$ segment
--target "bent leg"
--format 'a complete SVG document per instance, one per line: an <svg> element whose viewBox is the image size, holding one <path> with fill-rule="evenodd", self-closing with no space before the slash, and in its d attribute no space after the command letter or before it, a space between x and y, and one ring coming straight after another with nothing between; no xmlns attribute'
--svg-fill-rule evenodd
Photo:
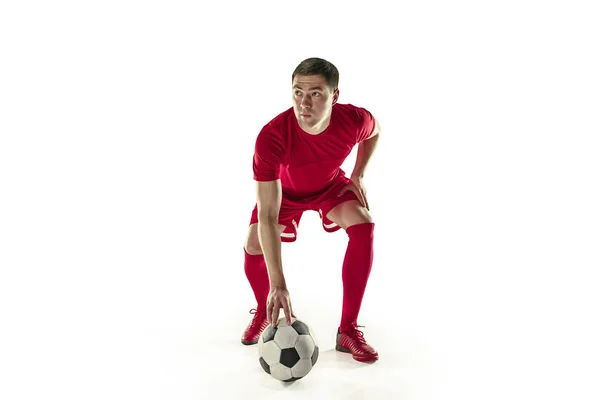
<svg viewBox="0 0 600 400"><path fill-rule="evenodd" d="M346 231L349 226L365 223L372 223L373 221L368 210L361 205L360 201L356 200L347 200L337 205L326 213L326 217L338 225Z"/></svg>
<svg viewBox="0 0 600 400"><path fill-rule="evenodd" d="M265 329L268 324L266 316L266 304L270 286L267 268L259 241L258 236L258 228L257 223L252 223L249 227L244 249L244 270L257 302L256 309L249 310L254 316L243 333L241 340L242 344L247 345L256 344L262 331ZM283 232L284 226L280 226L281 233Z"/></svg>
<svg viewBox="0 0 600 400"><path fill-rule="evenodd" d="M340 204L327 213L327 218L336 223L346 231L349 239L342 269L343 293L343 303L340 329L342 330L351 325L356 325L358 316L361 306L373 262L374 223L367 210L356 200L351 200Z"/></svg>
<svg viewBox="0 0 600 400"><path fill-rule="evenodd" d="M246 276L254 293L257 303L257 310L262 311L266 309L266 302L270 287L267 267L264 258L258 237L258 224L254 223L249 226L248 232L244 248L244 268ZM280 225L281 233L286 226Z"/></svg>

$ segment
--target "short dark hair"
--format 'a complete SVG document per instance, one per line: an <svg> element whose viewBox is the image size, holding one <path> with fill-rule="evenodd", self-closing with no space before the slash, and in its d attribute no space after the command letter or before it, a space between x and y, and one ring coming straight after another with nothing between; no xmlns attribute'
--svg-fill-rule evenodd
<svg viewBox="0 0 600 400"><path fill-rule="evenodd" d="M339 77L338 69L330 62L321 58L312 57L304 60L297 66L292 75L292 82L296 75L321 75L325 78L329 88L333 91L338 89Z"/></svg>

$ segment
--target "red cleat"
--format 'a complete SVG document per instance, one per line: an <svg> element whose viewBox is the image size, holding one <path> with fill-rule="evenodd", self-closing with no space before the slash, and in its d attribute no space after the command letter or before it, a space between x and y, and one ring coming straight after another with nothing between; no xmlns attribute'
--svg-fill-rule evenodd
<svg viewBox="0 0 600 400"><path fill-rule="evenodd" d="M342 331L338 330L336 340L336 345L335 349L340 352L351 353L355 360L363 362L370 362L378 360L378 353L368 344L366 342L362 331L358 330L358 326L354 324Z"/></svg>
<svg viewBox="0 0 600 400"><path fill-rule="evenodd" d="M247 327L242 336L241 342L245 345L249 345L256 344L260 336L264 329L268 326L268 322L264 311L260 311L260 312L255 309L251 309L249 314L255 314L252 320Z"/></svg>

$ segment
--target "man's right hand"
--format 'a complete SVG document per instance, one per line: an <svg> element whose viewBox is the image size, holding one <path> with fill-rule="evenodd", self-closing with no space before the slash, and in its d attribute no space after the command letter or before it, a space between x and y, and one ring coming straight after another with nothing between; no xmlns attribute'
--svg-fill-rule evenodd
<svg viewBox="0 0 600 400"><path fill-rule="evenodd" d="M267 308L266 312L267 316L267 321L274 327L276 327L278 321L280 308L283 308L285 317L288 324L291 324L291 317L296 318L293 312L290 299L289 293L287 289L283 287L273 287L270 292L267 299Z"/></svg>

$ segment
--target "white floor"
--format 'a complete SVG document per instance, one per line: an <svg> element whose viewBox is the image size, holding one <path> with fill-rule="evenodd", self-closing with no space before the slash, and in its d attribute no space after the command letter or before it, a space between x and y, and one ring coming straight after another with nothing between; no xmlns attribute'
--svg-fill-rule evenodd
<svg viewBox="0 0 600 400"><path fill-rule="evenodd" d="M238 339L251 316L252 296L243 274L240 248L204 262L200 253L186 260L186 244L161 235L163 248L149 248L140 240L130 240L132 259L110 267L111 256L88 254L84 260L91 264L106 262L95 273L73 270L38 271L38 276L20 277L23 290L4 291L3 314L11 329L3 330L2 353L3 399L59 398L64 399L248 399L282 398L339 399L524 399L559 398L598 399L599 360L596 283L567 277L557 270L536 271L512 268L508 259L500 266L491 255L475 267L470 257L447 256L448 264L430 262L434 259L421 250L428 246L418 231L395 244L379 240L373 271L359 320L370 343L379 351L381 359L372 365L355 362L349 355L334 351L334 335L339 319L341 296L340 265L345 245L343 233L329 234L320 231L316 214L304 219L297 244L284 244L284 262L296 314L313 327L321 352L314 369L305 378L287 385L275 380L260 368L256 346L243 346ZM377 229L379 239L389 235L391 227L382 220Z"/></svg>

